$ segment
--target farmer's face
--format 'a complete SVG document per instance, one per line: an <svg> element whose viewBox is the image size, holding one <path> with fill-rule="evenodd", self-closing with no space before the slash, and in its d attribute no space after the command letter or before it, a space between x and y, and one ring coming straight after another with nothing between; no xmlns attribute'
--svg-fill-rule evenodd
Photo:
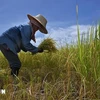
<svg viewBox="0 0 100 100"><path fill-rule="evenodd" d="M36 31L39 30L39 27L33 24L32 23L32 27L34 32L34 35Z"/></svg>
<svg viewBox="0 0 100 100"><path fill-rule="evenodd" d="M35 35L36 31L40 30L39 29L39 27L35 26L37 25L32 24L33 32L32 31L32 36L31 36L33 41L36 42Z"/></svg>

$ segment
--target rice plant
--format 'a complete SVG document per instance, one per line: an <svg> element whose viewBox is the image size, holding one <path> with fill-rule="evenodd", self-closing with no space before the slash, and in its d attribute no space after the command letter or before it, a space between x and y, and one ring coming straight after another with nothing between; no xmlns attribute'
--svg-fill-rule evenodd
<svg viewBox="0 0 100 100"><path fill-rule="evenodd" d="M38 48L43 48L41 49L46 50L50 52L54 52L57 51L56 44L56 42L51 38L46 38L48 39L44 39L40 44Z"/></svg>

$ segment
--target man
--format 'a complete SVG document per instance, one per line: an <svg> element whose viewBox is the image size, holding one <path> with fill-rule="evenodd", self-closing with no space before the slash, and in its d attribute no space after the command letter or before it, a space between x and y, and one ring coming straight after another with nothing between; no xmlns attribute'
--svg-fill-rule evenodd
<svg viewBox="0 0 100 100"><path fill-rule="evenodd" d="M38 30L43 33L45 34L49 33L48 32L46 28L47 20L43 16L39 14L36 16L32 16L28 14L27 16L29 20L29 23L25 25L21 25L17 27L17 26L11 28L4 32L0 37L0 49L3 54L8 61L9 64L11 69L11 75L16 76L18 76L19 70L21 66L21 63L17 54L18 52L19 54L20 50L22 50L26 52L27 51L29 51L35 54L35 53L42 52L44 51L42 49L38 49L38 47L33 46L30 42L32 39L35 43L36 42L35 37L36 30L37 32Z"/></svg>

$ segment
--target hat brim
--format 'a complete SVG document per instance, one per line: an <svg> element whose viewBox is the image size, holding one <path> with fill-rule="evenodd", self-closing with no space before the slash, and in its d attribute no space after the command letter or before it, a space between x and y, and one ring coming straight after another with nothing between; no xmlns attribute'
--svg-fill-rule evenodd
<svg viewBox="0 0 100 100"><path fill-rule="evenodd" d="M37 17L33 16L30 16L32 15L27 14L28 19L31 21L33 20L37 22L36 23L40 24L38 25L40 32L45 33L43 34L47 34L48 33L47 29L43 26L39 20L35 18Z"/></svg>

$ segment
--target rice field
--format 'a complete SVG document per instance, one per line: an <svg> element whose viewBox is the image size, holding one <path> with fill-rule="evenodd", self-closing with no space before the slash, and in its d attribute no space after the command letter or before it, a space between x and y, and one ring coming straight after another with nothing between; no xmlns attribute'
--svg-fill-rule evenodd
<svg viewBox="0 0 100 100"><path fill-rule="evenodd" d="M20 70L19 76L15 81L18 83L14 84L14 80L12 76L10 74L10 70L9 66L7 62L1 53L0 54L0 85L1 89L5 89L5 94L0 94L0 100L100 100L100 25L97 25L97 28L91 27L87 34L82 34L82 39L78 28L78 39L77 44L73 45L67 45L61 48L57 49L54 45L55 45L53 40L52 39L48 39L49 41L44 42L39 46L49 50L50 48L50 51L42 53L39 53L35 55L30 54L29 52L25 53L23 52L19 53L19 56L22 63L22 66ZM50 47L54 48L54 51L57 50L54 53ZM51 43L49 48L46 44L47 42L47 44ZM14 88L17 87L15 91Z"/></svg>

